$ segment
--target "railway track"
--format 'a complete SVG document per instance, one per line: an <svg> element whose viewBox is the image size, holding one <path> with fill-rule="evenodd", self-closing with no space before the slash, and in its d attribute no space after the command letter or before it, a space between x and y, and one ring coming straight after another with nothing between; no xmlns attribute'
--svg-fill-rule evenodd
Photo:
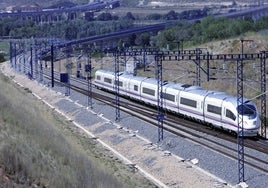
<svg viewBox="0 0 268 188"><path fill-rule="evenodd" d="M195 143L234 160L237 160L237 139L235 135L227 134L221 130L217 129L214 129L199 122L191 121L189 119L178 116L178 115L166 112L164 122L164 129L169 132L177 136L182 137ZM268 174L268 166L267 159L259 157L262 155L268 155L268 141L257 137L253 138L244 138L244 145L247 149L245 151L244 157L245 165L260 171L260 172ZM150 107L135 101L128 100L122 97L120 99L120 110L145 121L155 126L159 126L156 118L157 112L156 108ZM91 97L101 102L111 106L115 107L115 99L114 94L105 92L97 89L93 88ZM78 92L86 96L88 95L88 84L86 81L79 79L71 78L71 83L70 88L74 91ZM62 84L59 80L59 73L56 73L55 82ZM43 74L45 78L50 79L50 75ZM72 84L76 82L76 85Z"/></svg>
<svg viewBox="0 0 268 188"><path fill-rule="evenodd" d="M237 138L233 135L224 133L222 130L218 130L212 129L205 125L201 125L200 123L191 121L178 116L167 112L165 116L164 123L164 129L178 136L182 137L191 141L201 146L208 148L213 151L221 154L232 159L237 160L237 150L236 146ZM268 164L266 159L263 159L256 155L256 151L262 154L268 154L268 143L264 140L259 139L261 138L245 138L244 143L245 147L250 149L250 151L245 151L244 157L245 164L264 173L268 173ZM130 101L123 99L120 102L120 110L145 121L155 126L158 126L156 116L158 111L154 108L146 106L143 104ZM115 107L115 100L113 95L102 94L100 93L92 92L92 97L96 100L100 101L108 105ZM71 85L71 89L80 93L87 95L88 91L77 86ZM227 146L226 142L231 143ZM221 143L223 139L225 143ZM212 138L217 137L217 140ZM206 135L210 135L209 137Z"/></svg>

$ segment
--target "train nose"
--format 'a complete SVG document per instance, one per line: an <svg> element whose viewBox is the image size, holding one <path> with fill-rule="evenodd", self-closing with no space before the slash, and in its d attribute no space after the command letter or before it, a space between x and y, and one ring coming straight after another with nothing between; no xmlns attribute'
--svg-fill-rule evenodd
<svg viewBox="0 0 268 188"><path fill-rule="evenodd" d="M259 127L257 120L247 120L245 121L244 122L244 127L248 129L255 129Z"/></svg>

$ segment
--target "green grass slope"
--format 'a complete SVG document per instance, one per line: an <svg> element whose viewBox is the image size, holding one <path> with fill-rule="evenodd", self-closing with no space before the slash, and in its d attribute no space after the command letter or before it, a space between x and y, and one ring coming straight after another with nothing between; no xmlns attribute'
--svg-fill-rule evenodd
<svg viewBox="0 0 268 188"><path fill-rule="evenodd" d="M29 89L24 89L20 88L0 73L0 176L0 187L51 187L56 188L81 187L112 187L116 188L123 187L152 187L151 183L140 175L133 172L127 167L119 161L115 159L112 154L95 141L84 135L70 123L64 120L50 109L35 98L34 98Z"/></svg>

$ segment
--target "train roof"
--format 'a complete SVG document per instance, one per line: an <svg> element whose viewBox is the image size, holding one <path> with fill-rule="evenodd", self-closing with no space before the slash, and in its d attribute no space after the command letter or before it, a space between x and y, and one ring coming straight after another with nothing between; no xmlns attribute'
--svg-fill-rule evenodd
<svg viewBox="0 0 268 188"><path fill-rule="evenodd" d="M147 77L147 79L143 81L143 82L151 84L156 84L157 82L157 80L155 78Z"/></svg>
<svg viewBox="0 0 268 188"><path fill-rule="evenodd" d="M224 92L211 91L211 92L207 97L207 98L211 98L215 100L215 99L220 100L227 100L232 98L234 96L231 96L227 94Z"/></svg>
<svg viewBox="0 0 268 188"><path fill-rule="evenodd" d="M214 99L224 100L231 103L235 106L237 106L237 97L235 96L230 95L224 92L215 92L214 94L210 95L207 96ZM250 100L246 98L243 98L243 103L254 104L253 101Z"/></svg>
<svg viewBox="0 0 268 188"><path fill-rule="evenodd" d="M166 82L166 85L165 83L164 87L178 90L186 90L184 89L188 87L188 84L186 87L186 84L182 84L173 82Z"/></svg>
<svg viewBox="0 0 268 188"><path fill-rule="evenodd" d="M169 88L178 90L182 90L184 89L180 86L182 85L179 85L173 82L166 82L164 85L164 86L166 89Z"/></svg>
<svg viewBox="0 0 268 188"><path fill-rule="evenodd" d="M121 75L120 78L133 79L131 80L141 81L147 79L146 77L134 76L133 74L125 73Z"/></svg>
<svg viewBox="0 0 268 188"><path fill-rule="evenodd" d="M185 92L198 95L200 96L204 96L208 95L211 91L206 90L202 89L194 89L190 90L185 90Z"/></svg>
<svg viewBox="0 0 268 188"><path fill-rule="evenodd" d="M226 101L230 102L235 106L237 106L237 97L229 95L228 94L228 99L227 97ZM244 103L255 105L252 100L250 100L247 98L243 98L243 103L246 104Z"/></svg>
<svg viewBox="0 0 268 188"><path fill-rule="evenodd" d="M222 100L226 98L233 97L228 94L224 92L218 91L211 91L210 95L207 96L210 97Z"/></svg>
<svg viewBox="0 0 268 188"><path fill-rule="evenodd" d="M199 86L186 84L182 84L182 88L183 87L185 91L189 91L200 90L205 90L203 88Z"/></svg>
<svg viewBox="0 0 268 188"><path fill-rule="evenodd" d="M236 97L229 95L228 96L225 100L231 103L235 106L237 106L237 97Z"/></svg>
<svg viewBox="0 0 268 188"><path fill-rule="evenodd" d="M95 72L97 72L100 73L98 72L103 73L113 74L115 73L110 70L100 69L99 69Z"/></svg>

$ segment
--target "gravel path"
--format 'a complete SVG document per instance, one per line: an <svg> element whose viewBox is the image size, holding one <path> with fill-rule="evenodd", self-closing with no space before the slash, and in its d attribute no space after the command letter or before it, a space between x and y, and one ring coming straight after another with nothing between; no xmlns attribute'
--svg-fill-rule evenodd
<svg viewBox="0 0 268 188"><path fill-rule="evenodd" d="M121 121L117 123L114 122L115 116L115 110L109 106L101 104L95 101L92 110L86 107L86 97L71 92L71 97L64 96L65 88L56 86L53 90L35 81L28 79L25 75L15 72L10 68L8 63L0 64L1 71L16 82L29 89L38 97L57 111L62 114L76 125L86 132L92 137L96 137L98 141L111 150L122 160L128 165L132 166L134 171L136 170L142 173L161 187L174 187L193 188L197 187L218 188L233 187L229 184L235 184L237 174L234 170L229 174L230 168L237 169L236 161L231 160L214 153L194 143L192 143L182 138L175 137L174 135L164 132L164 141L155 145L157 138L157 129L144 122L125 113L121 113ZM226 165L214 167L224 162ZM196 165L192 162L199 161ZM212 174L217 174L218 178ZM212 162L212 165L207 164ZM198 156L197 160L194 159ZM229 181L221 180L224 179Z"/></svg>

